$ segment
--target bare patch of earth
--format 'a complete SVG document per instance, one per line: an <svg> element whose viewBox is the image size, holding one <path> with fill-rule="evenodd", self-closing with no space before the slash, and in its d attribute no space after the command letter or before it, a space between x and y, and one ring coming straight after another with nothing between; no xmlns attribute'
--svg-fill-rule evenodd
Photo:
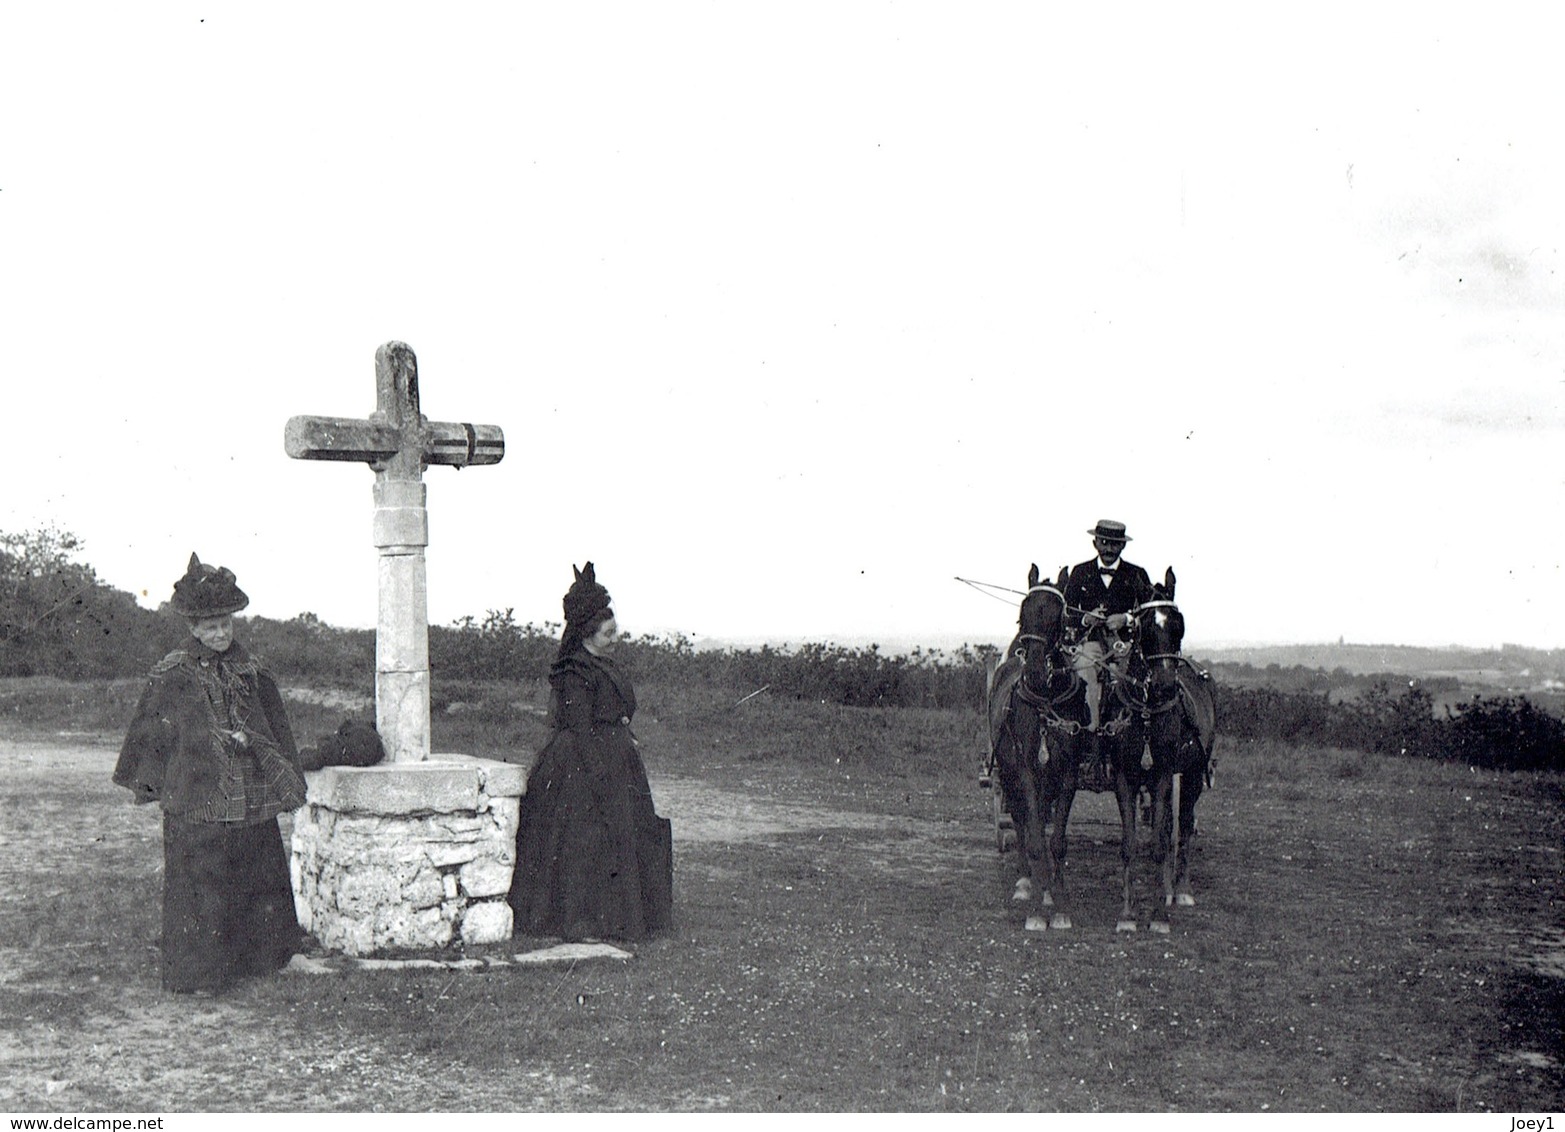
<svg viewBox="0 0 1565 1132"><path fill-rule="evenodd" d="M373 698L367 695L326 688L327 689L299 686L291 686L281 690L286 699L349 712L360 712L373 707Z"/></svg>
<svg viewBox="0 0 1565 1132"><path fill-rule="evenodd" d="M109 782L118 737L66 731L47 739L0 737L0 791L10 803L0 818L7 850L0 862L0 991L11 998L0 1037L0 1109L103 1109L107 1103L148 1111L220 1109L264 1066L267 1084L254 1103L268 1111L319 1110L328 1096L343 1110L468 1110L491 1089L451 1062L354 1034L348 1042L319 1017L270 1017L265 1029L254 1026L255 1005L246 986L214 1001L167 995L158 988L156 943L124 941L142 951L135 982L97 975L106 946L38 915L38 905L68 905L83 886L78 878L101 870L105 861L137 861L147 891L154 894L161 869L161 821L155 807L136 806ZM770 844L808 834L822 838L878 834L863 841L864 853L889 873L909 876L993 862L994 850L973 837L970 823L934 821L755 796L690 778L664 775L652 779L658 808L673 824L676 847L716 843ZM594 1105L592 1083L544 1073L527 1082L530 1101L540 1111ZM44 855L60 880L38 887L37 878ZM721 1097L689 1097L684 1108L722 1107ZM24 820L12 808L18 799L31 799ZM353 1088L367 1079L375 1082L372 1094ZM307 973L286 973L284 978L319 978ZM47 830L47 845L30 835ZM681 868L702 867L686 856Z"/></svg>
<svg viewBox="0 0 1565 1132"><path fill-rule="evenodd" d="M384 1039L335 1022L329 994L278 1007L278 996L245 985L217 1001L168 996L158 989L156 942L121 932L126 910L100 879L118 866L120 882L155 902L161 862L161 824L155 809L134 806L109 782L116 737L69 734L47 739L0 739L0 1074L0 1107L16 1111L214 1111L233 1107L238 1096L258 1111L474 1111L486 1097L506 1097L504 1107L549 1110L592 1108L611 1099L587 1076L515 1066L499 1084L492 1069L475 1068L389 1032ZM975 835L972 818L948 820L873 811L868 800L790 797L660 773L652 780L659 810L674 822L677 869L719 870L736 855L698 851L730 844L762 848L814 839L848 852L890 881L924 879L940 874L1000 875L992 840ZM1525 969L1556 979L1565 974L1565 934L1554 927L1507 931L1503 939L1477 920L1443 930ZM1334 852L1354 844L1352 829L1334 830L1334 839L1281 822L1268 831L1272 865L1301 883ZM1072 826L1105 845L1117 836L1103 796L1082 799ZM1509 1049L1499 1057L1518 1071L1558 1071L1557 1050L1546 1047ZM728 1107L720 1085L695 1095L662 1098L670 1108ZM1251 814L1252 826L1273 813L1292 815L1290 802L1275 786ZM1240 794L1214 796L1214 822L1231 816ZM1271 962L1253 941L1242 971ZM1249 875L1230 852L1227 875ZM1085 1040L1093 1030L1077 1018L1072 1029ZM1048 1009L1076 1009L1070 1000L1050 1000ZM496 977L452 972L451 979ZM157 915L141 905L142 923ZM1402 852L1425 851L1410 840Z"/></svg>

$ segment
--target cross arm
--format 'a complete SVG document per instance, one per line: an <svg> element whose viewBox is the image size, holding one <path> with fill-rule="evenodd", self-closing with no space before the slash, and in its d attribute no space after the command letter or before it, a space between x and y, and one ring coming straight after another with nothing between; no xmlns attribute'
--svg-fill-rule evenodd
<svg viewBox="0 0 1565 1132"><path fill-rule="evenodd" d="M396 428L369 420L311 416L296 416L288 420L285 427L284 446L288 457L299 459L364 462L373 464L388 460L398 452L401 432Z"/></svg>
<svg viewBox="0 0 1565 1132"><path fill-rule="evenodd" d="M285 427L284 445L287 455L296 459L360 462L378 465L390 460L411 443L411 451L420 455L424 465L456 466L491 465L501 462L505 448L503 432L499 426L448 422L421 422L422 428L412 432L372 420L311 416L290 417Z"/></svg>
<svg viewBox="0 0 1565 1132"><path fill-rule="evenodd" d="M428 434L424 450L424 462L428 465L440 465L461 467L473 465L492 465L501 461L505 447L502 429L497 426L442 422L427 422Z"/></svg>

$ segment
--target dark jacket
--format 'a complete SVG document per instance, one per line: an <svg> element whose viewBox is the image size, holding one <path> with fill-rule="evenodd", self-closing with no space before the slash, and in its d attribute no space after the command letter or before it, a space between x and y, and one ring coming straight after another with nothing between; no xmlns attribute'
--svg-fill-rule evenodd
<svg viewBox="0 0 1565 1132"><path fill-rule="evenodd" d="M1112 584L1105 588L1100 575L1098 559L1094 558L1075 566L1070 572L1064 589L1065 601L1070 608L1069 615L1074 623L1081 624L1084 611L1100 611L1106 615L1129 612L1140 603L1153 600L1153 588L1149 577L1143 568L1121 559L1117 562Z"/></svg>
<svg viewBox="0 0 1565 1132"><path fill-rule="evenodd" d="M276 682L237 642L218 654L193 639L186 647L169 654L153 668L130 725L112 777L114 782L133 791L137 803L159 802L166 813L204 821L259 821L304 804L305 788L297 749ZM244 734L242 745L231 737L234 731Z"/></svg>
<svg viewBox="0 0 1565 1132"><path fill-rule="evenodd" d="M593 655L584 649L579 649L551 665L551 724L555 729L595 734L609 727L628 726L636 710L636 700L632 686L610 659Z"/></svg>

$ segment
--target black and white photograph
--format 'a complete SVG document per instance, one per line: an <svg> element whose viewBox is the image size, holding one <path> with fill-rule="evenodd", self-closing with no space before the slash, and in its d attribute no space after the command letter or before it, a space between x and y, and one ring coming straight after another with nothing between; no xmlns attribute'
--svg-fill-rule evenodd
<svg viewBox="0 0 1565 1132"><path fill-rule="evenodd" d="M733 3L104 3L0 7L0 325L9 476L0 501L0 1103L18 1127L180 1127L189 1114L459 1114L1135 1114L1452 1116L1506 1132L1549 1132L1565 1104L1565 88L1554 15L1545 5Z"/></svg>

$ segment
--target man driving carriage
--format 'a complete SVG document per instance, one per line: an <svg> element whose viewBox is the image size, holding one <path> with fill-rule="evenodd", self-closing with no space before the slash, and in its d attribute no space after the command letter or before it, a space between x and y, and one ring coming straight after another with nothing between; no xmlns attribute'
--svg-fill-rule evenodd
<svg viewBox="0 0 1565 1132"><path fill-rule="evenodd" d="M1123 654L1111 647L1127 627L1130 612L1140 603L1154 599L1152 582L1144 569L1123 559L1121 554L1130 539L1122 522L1101 519L1089 533L1098 556L1075 566L1070 572L1064 590L1069 625L1073 627L1079 648L1072 665L1086 683L1087 703L1090 715L1089 729L1095 734L1099 731L1104 672L1123 663Z"/></svg>

